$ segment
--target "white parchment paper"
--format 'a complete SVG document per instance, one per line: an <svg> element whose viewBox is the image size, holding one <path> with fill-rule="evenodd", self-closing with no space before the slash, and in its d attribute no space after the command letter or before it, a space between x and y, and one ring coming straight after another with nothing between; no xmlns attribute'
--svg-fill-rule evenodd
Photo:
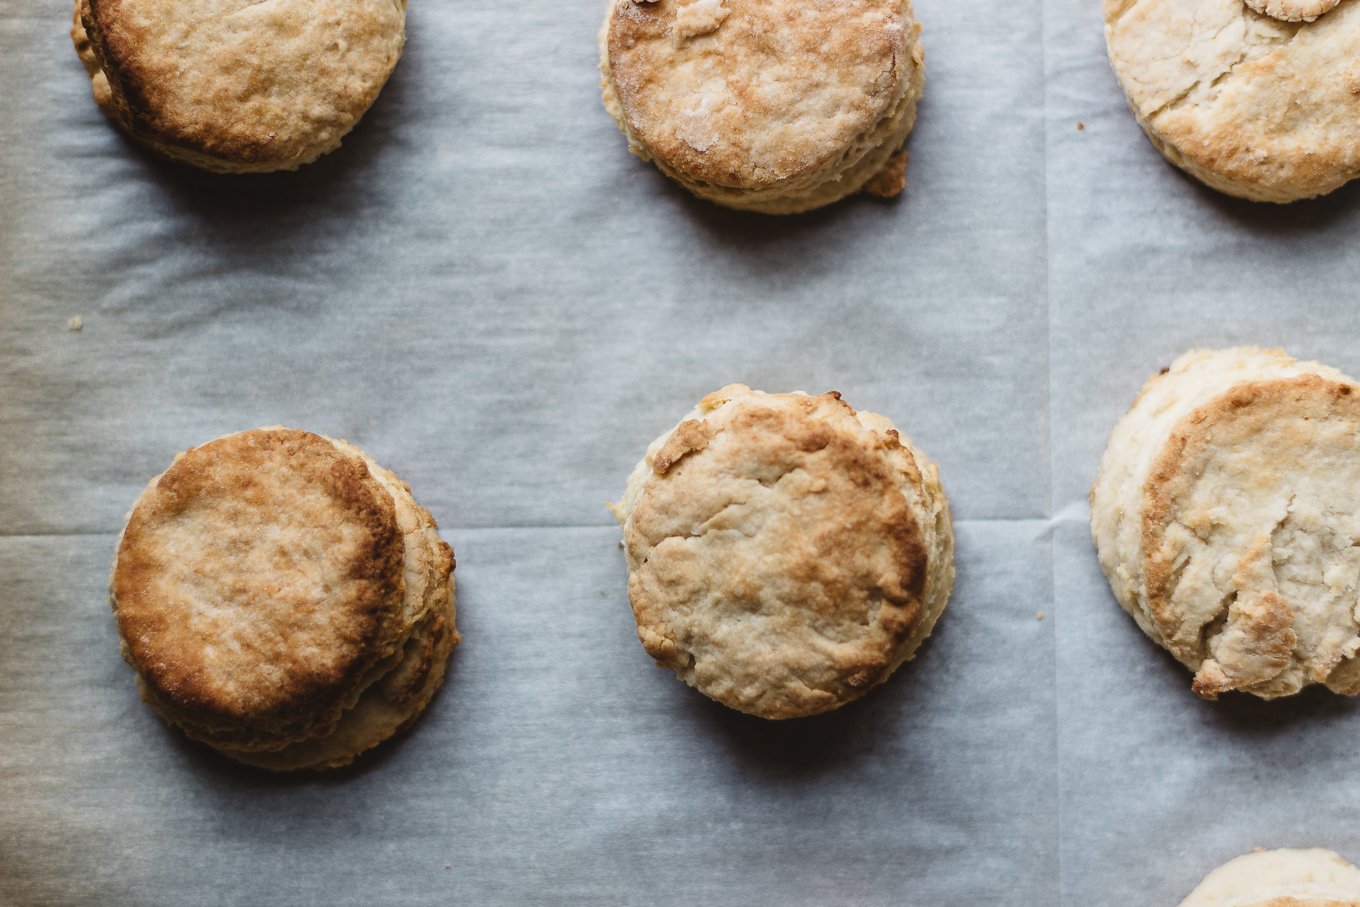
<svg viewBox="0 0 1360 907"><path fill-rule="evenodd" d="M1168 169L1137 130L1108 69L1094 1L916 0L927 52L927 83L904 197L892 204L862 198L791 220L738 215L691 200L632 156L598 102L595 41L603 2L411 4L407 53L380 100L341 151L295 174L227 179L169 165L133 147L101 118L66 34L69 8L58 0L0 0L0 904L593 904L1174 905L1209 868L1254 846L1328 846L1360 859L1360 787L1348 782L1356 707L1322 695L1279 704L1197 702L1184 672L1140 635L1106 590L1087 537L1085 498L1107 432L1146 377L1189 345L1277 344L1360 375L1360 328L1353 313L1359 195L1277 210L1219 199ZM413 732L335 775L279 779L237 767L165 728L138 700L104 601L115 536L140 487L181 449L234 430L279 422L352 439L409 482L458 553L460 646L443 690ZM775 725L727 712L652 666L635 639L617 530L605 508L648 442L709 391L736 380L767 390L840 390L853 405L887 414L939 463L957 520L959 575L952 604L922 654L877 693L828 717Z"/></svg>

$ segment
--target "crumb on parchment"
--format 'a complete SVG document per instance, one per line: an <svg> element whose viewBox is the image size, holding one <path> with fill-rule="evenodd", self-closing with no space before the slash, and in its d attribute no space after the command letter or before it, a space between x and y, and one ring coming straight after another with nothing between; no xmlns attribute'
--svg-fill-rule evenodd
<svg viewBox="0 0 1360 907"><path fill-rule="evenodd" d="M81 315L76 315L69 318L67 322L67 327L69 331L78 332L83 329L83 319Z"/></svg>

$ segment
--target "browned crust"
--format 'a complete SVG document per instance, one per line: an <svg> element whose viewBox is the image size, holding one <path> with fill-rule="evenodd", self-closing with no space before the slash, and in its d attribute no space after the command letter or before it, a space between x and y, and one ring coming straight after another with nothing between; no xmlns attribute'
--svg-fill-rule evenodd
<svg viewBox="0 0 1360 907"><path fill-rule="evenodd" d="M376 665L392 656L403 592L402 565L403 545L392 500L359 458L342 454L327 438L294 429L261 429L228 436L184 453L139 498L121 540L111 583L111 598L126 656L155 702L165 704L167 717L202 735L268 734L271 724L283 738L301 733L322 714L339 709Z"/></svg>
<svg viewBox="0 0 1360 907"><path fill-rule="evenodd" d="M709 417L681 423L656 453L650 479L628 521L624 534L631 567L629 593L644 649L661 664L683 673L695 664L688 628L672 618L672 608L688 604L676 598L685 585L717 590L717 596L741 597L761 594L753 585L769 569L796 585L797 598L766 602L766 607L790 610L796 618L833 628L864 627L850 643L825 647L811 672L768 692L746 688L699 689L726 705L768 718L794 718L828 711L856 698L887 678L903 659L903 650L926 615L925 593L930 557L919 525L902 491L904 480L919 488L923 478L894 430L880 436L836 416L855 417L855 411L834 392L816 397L769 394L776 402L733 401ZM692 510L706 489L723 480L757 481L768 488L795 471L805 472L816 492L798 496L791 508L799 531L766 539L755 562L713 562L696 575L658 552L663 542L685 538L683 525L704 526L719 515ZM749 678L761 672L750 665L732 665L734 675ZM774 661L768 665L770 677L788 666ZM866 560L870 552L886 556L886 562ZM710 507L722 507L725 499L717 497Z"/></svg>
<svg viewBox="0 0 1360 907"><path fill-rule="evenodd" d="M1294 377L1242 383L1190 413L1175 428L1153 464L1144 488L1141 538L1142 564L1149 614L1168 641L1178 633L1182 623L1171 600L1178 581L1178 549L1165 541L1186 486L1196 478L1191 464L1215 442L1214 429L1228 420L1245 420L1256 414L1268 419L1267 408L1283 408L1303 418L1325 418L1342 409L1344 417L1360 424L1360 404L1353 385L1309 374ZM1262 656L1280 658L1287 664L1296 639L1290 628L1294 615L1288 603L1273 593L1265 593L1241 603L1244 632L1249 631L1262 648ZM1212 668L1196 676L1194 690L1209 699L1240 686L1234 680Z"/></svg>
<svg viewBox="0 0 1360 907"><path fill-rule="evenodd" d="M199 59L191 63L162 59L146 48L157 26L141 17L124 13L129 0L76 0L72 36L77 52L91 78L96 102L128 135L167 157L215 172L228 173L266 172L293 169L335 149L376 99L397 59L372 67L381 73L356 90L353 78L334 86L326 103L334 108L321 114L315 101L295 101L296 110L287 110L287 99L277 106L288 114L287 119L273 118L274 123L292 121L285 131L267 126L233 108L233 90L227 85L211 87L212 98L193 111L176 110L175 94L165 86L168 71L188 65L204 73L218 66L244 66L241 60ZM268 68L272 57L263 35L257 52ZM396 56L400 55L401 35L397 35ZM262 83L268 83L271 73L261 73ZM396 3L404 11L406 0Z"/></svg>
<svg viewBox="0 0 1360 907"><path fill-rule="evenodd" d="M906 168L908 159L906 150L899 149L891 155L882 170L866 183L862 189L867 193L882 198L892 198L898 196L906 186Z"/></svg>
<svg viewBox="0 0 1360 907"><path fill-rule="evenodd" d="M341 736L338 740L328 736L304 740L278 751L248 751L219 747L223 753L234 760L274 771L325 770L348 765L364 753L410 727L420 717L443 682L452 649L461 641L454 624L455 614L451 557L446 557L431 567L442 580L440 602L417 624L395 667L365 691L334 733Z"/></svg>
<svg viewBox="0 0 1360 907"><path fill-rule="evenodd" d="M1357 170L1347 149L1334 147L1318 148L1292 157L1289 151L1262 152L1264 141L1258 136L1206 135L1206 129L1190 114L1178 111L1163 116L1156 126L1144 123L1152 143L1168 160L1211 188L1228 195L1252 201L1281 204L1318 197L1337 190L1355 178Z"/></svg>
<svg viewBox="0 0 1360 907"><path fill-rule="evenodd" d="M616 0L611 7L604 35L608 79L630 133L663 168L683 181L744 190L770 189L812 175L843 157L855 140L871 132L897 105L921 60L910 53L919 30L912 23L910 5L902 0L852 0L837 7L820 2L797 4L774 0L723 0L728 13L719 27L676 48L673 26L680 3L675 0ZM754 162L750 144L760 139L761 121L787 118L791 109L809 94L836 89L835 80L840 71L864 66L867 59L874 59L877 79L843 114L855 126L842 137L812 123L766 162ZM725 75L725 91L739 113L716 124L712 146L700 149L680 137L673 122L652 105L675 91L691 97L700 87L675 80L685 60L718 60L712 71ZM764 78L777 68L785 69L790 88L773 94ZM901 27L895 31L884 28L873 14L881 11ZM661 60L649 59L648 49L662 47Z"/></svg>
<svg viewBox="0 0 1360 907"><path fill-rule="evenodd" d="M1271 18L1243 3L1240 10L1249 35L1236 58L1200 75L1199 81L1170 97L1158 97L1163 85L1125 55L1160 40L1125 23L1142 6L1130 0L1103 0L1107 40L1111 61L1134 115L1156 148L1167 160L1214 190L1253 201L1282 204L1328 194L1360 175L1354 125L1360 115L1360 67L1354 60L1360 45L1360 32L1344 7L1312 19ZM1202 53L1213 58L1213 49L1166 47L1164 56L1196 62ZM1277 32L1268 37L1256 35L1258 22L1271 23ZM1178 5L1170 1L1167 16Z"/></svg>

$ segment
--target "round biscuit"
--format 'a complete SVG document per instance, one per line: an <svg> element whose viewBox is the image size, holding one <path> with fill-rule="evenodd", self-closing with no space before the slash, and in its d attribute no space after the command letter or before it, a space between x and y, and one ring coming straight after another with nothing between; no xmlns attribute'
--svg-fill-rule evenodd
<svg viewBox="0 0 1360 907"><path fill-rule="evenodd" d="M452 550L439 538L433 517L416 503L403 483L353 445L301 431L273 427L230 435L184 453L141 494L120 541L110 591L125 656L137 671L144 698L168 721L233 758L274 769L322 768L345 764L415 719L441 681L449 651L456 642Z"/></svg>
<svg viewBox="0 0 1360 907"><path fill-rule="evenodd" d="M734 384L704 399L696 412L652 445L615 510L623 526L629 574L628 591L644 650L704 694L732 708L766 718L792 718L828 711L863 695L912 656L946 606L953 578L953 539L948 506L936 469L880 415L856 412L836 395L767 394Z"/></svg>
<svg viewBox="0 0 1360 907"><path fill-rule="evenodd" d="M613 0L600 35L602 87L606 107L628 139L631 150L699 196L730 207L778 214L804 211L836 201L874 182L875 194L892 195L901 189L904 158L897 153L914 123L924 72L919 28L908 0L813 0L796 4L786 0Z"/></svg>
<svg viewBox="0 0 1360 907"><path fill-rule="evenodd" d="M1360 175L1360 80L1360 4L1345 1L1332 10L1330 2L1257 1L1278 12L1280 19L1260 12L1241 0L1102 0L1109 57L1134 114L1154 145L1169 161L1218 191L1251 200L1284 203L1329 193Z"/></svg>
<svg viewBox="0 0 1360 907"><path fill-rule="evenodd" d="M128 134L162 154L205 169L220 172L263 172L295 169L336 148L373 103L399 59L404 45L405 0L202 0L193 4L166 0L77 0L72 38L90 76L96 101Z"/></svg>

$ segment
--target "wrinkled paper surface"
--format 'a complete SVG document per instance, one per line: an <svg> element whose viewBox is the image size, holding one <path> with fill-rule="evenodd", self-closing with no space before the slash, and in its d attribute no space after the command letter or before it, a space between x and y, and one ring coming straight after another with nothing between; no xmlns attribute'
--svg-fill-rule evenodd
<svg viewBox="0 0 1360 907"><path fill-rule="evenodd" d="M1187 673L1143 637L1108 593L1088 538L1086 497L1107 433L1146 377L1191 345L1272 344L1360 375L1360 326L1354 313L1360 193L1280 209L1235 202L1201 189L1161 162L1130 116L1105 59L1098 5L1087 0L915 4L925 29L927 84L901 200L860 199L787 220L730 213L690 199L633 156L598 102L595 38L603 2L410 4L407 52L379 101L340 151L294 174L233 178L197 173L142 153L102 119L66 34L70 8L57 0L0 0L0 846L0 904L554 904L1175 905L1210 868L1255 846L1325 846L1360 859L1360 786L1350 783L1358 705L1321 693L1278 703L1196 700ZM235 766L168 729L141 702L119 652L104 592L117 530L143 484L183 448L235 430L278 422L350 439L409 482L456 550L461 644L444 687L414 730L339 773L281 779ZM825 717L775 725L723 710L653 666L634 638L618 530L606 509L647 444L708 392L733 381L768 390L840 390L853 406L885 413L937 461L957 519L958 579L951 605L918 658L866 699Z"/></svg>

